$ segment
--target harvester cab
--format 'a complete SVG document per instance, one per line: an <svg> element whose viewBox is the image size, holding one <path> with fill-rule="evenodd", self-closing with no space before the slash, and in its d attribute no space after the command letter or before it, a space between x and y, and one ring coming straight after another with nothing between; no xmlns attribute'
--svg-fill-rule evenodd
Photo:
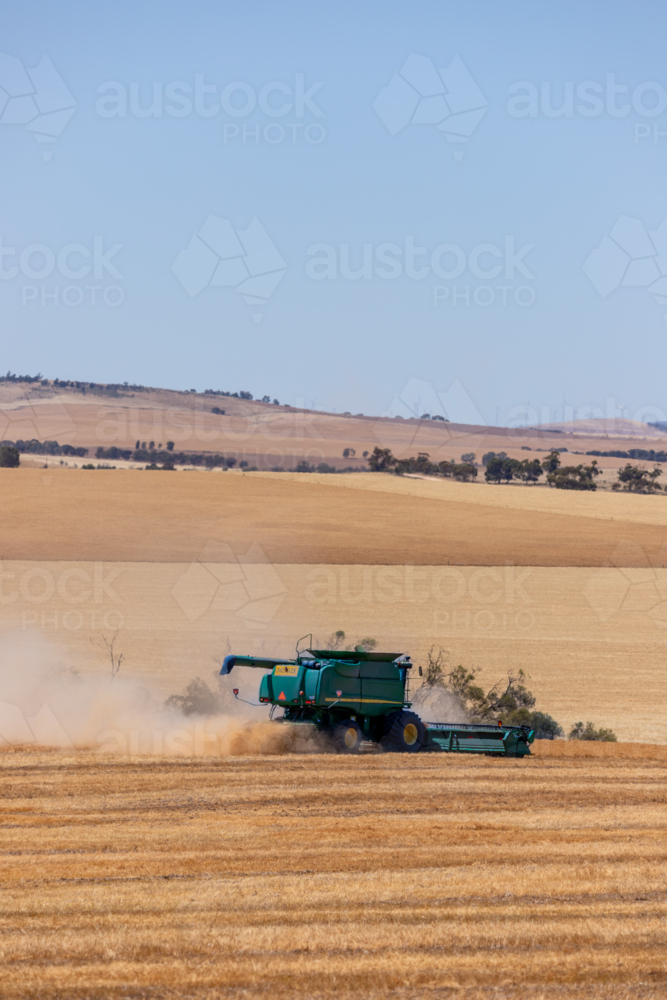
<svg viewBox="0 0 667 1000"><path fill-rule="evenodd" d="M454 752L477 752L519 756L528 755L534 734L524 728L479 724L424 723L410 708L408 680L412 662L408 654L371 652L359 648L353 651L309 649L297 653L295 659L278 659L231 654L225 657L220 673L227 676L236 665L265 670L260 682L259 702L270 708L271 718L279 706L284 714L275 722L299 725L306 724L328 733L339 753L354 753L379 746L386 751L412 753L427 750Z"/></svg>

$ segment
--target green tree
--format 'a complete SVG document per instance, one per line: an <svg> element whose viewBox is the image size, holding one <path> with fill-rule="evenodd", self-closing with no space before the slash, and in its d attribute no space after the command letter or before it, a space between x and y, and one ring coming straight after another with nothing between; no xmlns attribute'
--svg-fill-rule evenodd
<svg viewBox="0 0 667 1000"><path fill-rule="evenodd" d="M503 459L508 457L506 452L502 451L503 452L496 453L493 451L489 451L482 456L482 465L486 466L491 459L497 457Z"/></svg>
<svg viewBox="0 0 667 1000"><path fill-rule="evenodd" d="M543 470L548 474L554 474L560 465L560 453L556 450L552 450L546 458L541 463Z"/></svg>
<svg viewBox="0 0 667 1000"><path fill-rule="evenodd" d="M628 492L647 494L659 491L663 488L656 481L662 474L662 468L657 464L651 472L640 466L634 466L629 463L624 468L617 470L618 482L613 484L612 491L621 489Z"/></svg>
<svg viewBox="0 0 667 1000"><path fill-rule="evenodd" d="M535 733L537 739L555 739L564 735L562 727L548 714L539 711L535 711L530 714L528 723Z"/></svg>
<svg viewBox="0 0 667 1000"><path fill-rule="evenodd" d="M495 685L487 692L474 682L476 674L460 665L445 674L446 657L442 649L432 646L427 655L427 665L424 685L433 688L441 687L454 695L472 721L481 722L501 722L506 725L525 725L534 730L537 738L553 739L564 734L559 724L550 715L534 709L536 699L526 686L527 675L520 669L517 674L508 673L506 680Z"/></svg>
<svg viewBox="0 0 667 1000"><path fill-rule="evenodd" d="M525 482L530 483L534 483L545 473L540 463L539 459L530 460L526 459L520 463L520 468L518 472L519 477Z"/></svg>
<svg viewBox="0 0 667 1000"><path fill-rule="evenodd" d="M547 478L548 483L558 489L586 491L595 491L598 487L594 479L602 473L594 459L591 465L565 466L558 468L553 472L548 473Z"/></svg>
<svg viewBox="0 0 667 1000"><path fill-rule="evenodd" d="M419 473L428 474L434 468L430 460L429 454L424 452L419 452L416 460L414 459L410 460L412 464L412 469L409 471L421 472Z"/></svg>
<svg viewBox="0 0 667 1000"><path fill-rule="evenodd" d="M376 446L373 452L368 459L368 463L371 470L375 472L382 471L390 471L396 465L397 461L390 449L383 449Z"/></svg>
<svg viewBox="0 0 667 1000"><path fill-rule="evenodd" d="M521 464L518 460L507 457L503 458L496 456L488 460L485 472L485 479L490 483L499 483L502 481L509 483L513 478L518 477L521 468Z"/></svg>
<svg viewBox="0 0 667 1000"><path fill-rule="evenodd" d="M452 465L451 476L452 474L456 480L463 482L469 482L476 478L478 473L477 467L471 463L461 463Z"/></svg>
<svg viewBox="0 0 667 1000"><path fill-rule="evenodd" d="M165 708L172 708L177 709L187 716L195 714L196 715L208 716L218 714L222 708L221 699L219 695L212 691L206 683L199 676L192 681L188 683L182 695L172 695L165 701Z"/></svg>
<svg viewBox="0 0 667 1000"><path fill-rule="evenodd" d="M431 646L427 654L427 663L426 672L424 676L423 684L428 687L445 686L446 683L444 670L447 662L447 658L444 650L440 647Z"/></svg>
<svg viewBox="0 0 667 1000"><path fill-rule="evenodd" d="M16 447L10 446L2 446L0 449L0 467L7 468L15 468L20 466L20 452Z"/></svg>
<svg viewBox="0 0 667 1000"><path fill-rule="evenodd" d="M596 729L592 722L583 723L578 721L572 728L568 736L569 740L597 741L608 742L616 742L617 738L611 729L603 728Z"/></svg>
<svg viewBox="0 0 667 1000"><path fill-rule="evenodd" d="M327 641L326 648L330 650L337 650L343 647L343 643L345 642L346 634L343 630L338 630L332 634Z"/></svg>

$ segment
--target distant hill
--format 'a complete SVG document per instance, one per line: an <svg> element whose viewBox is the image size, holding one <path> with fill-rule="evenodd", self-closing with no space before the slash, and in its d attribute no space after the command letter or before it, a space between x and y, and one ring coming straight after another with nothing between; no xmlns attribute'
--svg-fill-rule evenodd
<svg viewBox="0 0 667 1000"><path fill-rule="evenodd" d="M376 446L390 448L397 458L427 452L432 461L460 460L462 455L474 454L478 465L487 451L504 451L512 457L525 458L527 451L547 452L555 447L580 455L590 451L627 451L632 438L632 448L660 449L659 441L667 443L667 432L631 420L592 420L515 429L451 423L440 420L327 413L278 403L267 396L257 401L246 391L184 391L117 383L107 384L42 379L38 376L5 376L0 379L0 439L15 442L58 442L50 451L66 464L80 461L82 448L87 459L111 460L115 465L143 467L154 452L171 450L173 454L202 456L191 464L195 467L234 465L257 470L312 468L335 471L367 469L366 459ZM602 464L613 469L623 463L619 458L606 458ZM39 464L39 459L26 455L21 464Z"/></svg>
<svg viewBox="0 0 667 1000"><path fill-rule="evenodd" d="M645 440L667 440L667 428L661 429L653 425L623 418L590 418L592 419L579 420L542 425L540 429L549 430L580 436L591 437L634 438Z"/></svg>

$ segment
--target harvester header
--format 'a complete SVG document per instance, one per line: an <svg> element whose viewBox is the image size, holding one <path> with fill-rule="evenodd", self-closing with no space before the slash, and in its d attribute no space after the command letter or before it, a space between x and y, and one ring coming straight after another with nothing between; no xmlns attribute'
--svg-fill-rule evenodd
<svg viewBox="0 0 667 1000"><path fill-rule="evenodd" d="M284 710L277 723L306 724L330 734L339 753L356 753L379 744L385 751L413 753L423 751L470 752L519 757L529 755L534 733L524 726L508 727L493 723L465 724L425 722L412 710L409 698L409 672L412 667L411 657L404 653L384 653L359 649L352 651L306 649L291 660L230 654L224 658L220 673L227 676L235 666L257 668L266 671L260 682L259 702L270 707L271 718L278 707Z"/></svg>

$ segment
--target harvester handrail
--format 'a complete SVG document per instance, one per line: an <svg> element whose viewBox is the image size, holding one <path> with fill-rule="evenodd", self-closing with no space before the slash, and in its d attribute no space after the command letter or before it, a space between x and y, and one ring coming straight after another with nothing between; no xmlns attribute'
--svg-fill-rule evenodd
<svg viewBox="0 0 667 1000"><path fill-rule="evenodd" d="M395 662L404 660L409 661L410 658L405 653L387 653L371 651L353 650L331 650L321 649L317 650L312 648L307 650L316 659L334 660L360 662Z"/></svg>
<svg viewBox="0 0 667 1000"><path fill-rule="evenodd" d="M480 731L486 731L497 732L498 730L509 731L521 729L527 729L530 727L519 725L514 725L506 726L491 722L469 723L454 723L432 722L427 721L423 724L432 729L452 730L456 729Z"/></svg>

